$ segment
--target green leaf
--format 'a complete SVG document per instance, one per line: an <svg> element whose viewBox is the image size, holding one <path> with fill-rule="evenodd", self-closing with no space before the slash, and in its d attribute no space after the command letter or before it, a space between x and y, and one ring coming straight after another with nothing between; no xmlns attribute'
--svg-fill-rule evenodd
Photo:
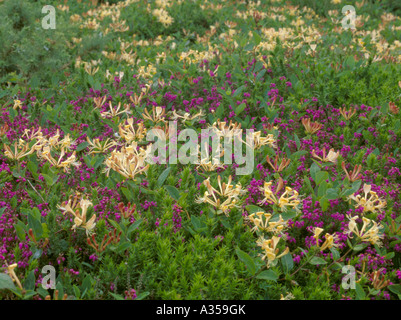
<svg viewBox="0 0 401 320"><path fill-rule="evenodd" d="M5 211L7 207L4 207L0 209L0 219L1 217Z"/></svg>
<svg viewBox="0 0 401 320"><path fill-rule="evenodd" d="M272 270L266 270L260 273L260 274L256 276L257 279L261 279L275 281L279 278L278 277L277 273Z"/></svg>
<svg viewBox="0 0 401 320"><path fill-rule="evenodd" d="M289 253L285 255L281 258L281 263L283 267L284 272L287 274L293 269L294 265L292 255Z"/></svg>
<svg viewBox="0 0 401 320"><path fill-rule="evenodd" d="M204 230L205 229L205 225L200 219L200 218L194 215L192 215L191 218L191 222L195 229L195 231L199 232Z"/></svg>
<svg viewBox="0 0 401 320"><path fill-rule="evenodd" d="M330 204L328 200L329 199L327 199L324 197L322 197L319 201L321 207L323 212L324 212L329 208Z"/></svg>
<svg viewBox="0 0 401 320"><path fill-rule="evenodd" d="M54 183L53 178L46 174L42 173L42 175L44 178L46 183L49 187L53 185Z"/></svg>
<svg viewBox="0 0 401 320"><path fill-rule="evenodd" d="M319 185L318 190L318 194L317 194L319 198L322 198L326 193L327 187L327 183L326 181L322 181Z"/></svg>
<svg viewBox="0 0 401 320"><path fill-rule="evenodd" d="M239 95L245 88L245 85L243 85L241 86L235 90L234 94L231 96L235 97Z"/></svg>
<svg viewBox="0 0 401 320"><path fill-rule="evenodd" d="M366 296L365 292L363 288L360 283L356 283L356 298L359 300L364 300Z"/></svg>
<svg viewBox="0 0 401 320"><path fill-rule="evenodd" d="M339 196L337 190L338 189L330 188L326 190L326 198L329 200L333 200L338 198Z"/></svg>
<svg viewBox="0 0 401 320"><path fill-rule="evenodd" d="M150 293L151 292L143 292L139 294L135 299L136 300L142 300L147 297Z"/></svg>
<svg viewBox="0 0 401 320"><path fill-rule="evenodd" d="M333 260L338 260L340 258L340 254L338 250L333 247L331 248L330 249L330 250L333 256Z"/></svg>
<svg viewBox="0 0 401 320"><path fill-rule="evenodd" d="M263 212L265 211L261 208L255 205L248 205L245 207L248 212L249 213L251 214L257 212Z"/></svg>
<svg viewBox="0 0 401 320"><path fill-rule="evenodd" d="M360 251L366 248L368 245L367 243L361 243L363 244L358 244L354 246L353 250L357 252L358 251Z"/></svg>
<svg viewBox="0 0 401 320"><path fill-rule="evenodd" d="M359 181L355 181L352 185L350 189L346 190L342 193L342 196L346 197L356 192L359 188L361 184L361 180L357 180Z"/></svg>
<svg viewBox="0 0 401 320"><path fill-rule="evenodd" d="M246 108L246 104L244 103L242 103L236 107L235 112L237 116L241 114L244 109Z"/></svg>
<svg viewBox="0 0 401 320"><path fill-rule="evenodd" d="M73 289L75 297L79 299L81 294L80 289L75 285L73 285Z"/></svg>
<svg viewBox="0 0 401 320"><path fill-rule="evenodd" d="M256 272L256 267L254 262L252 258L245 252L238 248L237 247L236 252L240 260L246 265L247 269L251 275L254 275Z"/></svg>
<svg viewBox="0 0 401 320"><path fill-rule="evenodd" d="M116 294L115 294L111 292L109 292L110 295L114 298L116 299L114 300L125 300L123 296Z"/></svg>
<svg viewBox="0 0 401 320"><path fill-rule="evenodd" d="M157 185L159 188L162 187L162 186L169 174L172 168L173 167L169 167L165 169L159 177L157 183Z"/></svg>
<svg viewBox="0 0 401 320"><path fill-rule="evenodd" d="M310 169L310 173L313 180L316 182L316 178L317 172L320 172L320 167L315 163L313 163Z"/></svg>
<svg viewBox="0 0 401 320"><path fill-rule="evenodd" d="M329 178L329 176L328 172L324 171L318 171L315 176L316 178L316 180L314 179L317 185L318 185Z"/></svg>
<svg viewBox="0 0 401 320"><path fill-rule="evenodd" d="M3 289L10 289L15 290L16 288L11 278L8 274L4 273L0 273L0 290Z"/></svg>
<svg viewBox="0 0 401 320"><path fill-rule="evenodd" d="M310 264L315 265L323 265L328 263L323 259L319 257L313 257L309 262Z"/></svg>
<svg viewBox="0 0 401 320"><path fill-rule="evenodd" d="M123 231L121 232L125 233L121 226L115 221L110 219L108 219L109 223L118 231Z"/></svg>
<svg viewBox="0 0 401 320"><path fill-rule="evenodd" d="M261 41L261 36L255 31L253 31L253 39L255 46L259 45Z"/></svg>
<svg viewBox="0 0 401 320"><path fill-rule="evenodd" d="M142 219L140 219L136 220L128 229L127 234L128 237L134 230L136 230L143 221Z"/></svg>
<svg viewBox="0 0 401 320"><path fill-rule="evenodd" d="M26 232L21 221L20 221L16 224L14 224L14 227L16 231L18 237L20 241L25 241L26 239Z"/></svg>
<svg viewBox="0 0 401 320"><path fill-rule="evenodd" d="M392 284L394 285L389 285L388 288L390 291L398 295L401 295L401 285L399 284Z"/></svg>
<svg viewBox="0 0 401 320"><path fill-rule="evenodd" d="M28 275L24 282L23 286L25 290L34 290L35 288L35 279L34 270L32 270Z"/></svg>
<svg viewBox="0 0 401 320"><path fill-rule="evenodd" d="M41 237L43 233L43 228L41 222L32 215L34 214L28 213L28 227L32 229L35 236L36 240L39 240Z"/></svg>
<svg viewBox="0 0 401 320"><path fill-rule="evenodd" d="M173 186L167 185L163 187L168 191L168 192L172 198L178 201L180 197L180 194L178 189Z"/></svg>
<svg viewBox="0 0 401 320"><path fill-rule="evenodd" d="M80 144L79 144L76 149L76 152L79 152L85 149L89 144L88 142L84 142Z"/></svg>

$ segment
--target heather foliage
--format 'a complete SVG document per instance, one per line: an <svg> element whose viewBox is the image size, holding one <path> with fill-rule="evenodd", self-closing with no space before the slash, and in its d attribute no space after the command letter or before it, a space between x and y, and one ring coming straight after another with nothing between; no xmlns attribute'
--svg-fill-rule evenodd
<svg viewBox="0 0 401 320"><path fill-rule="evenodd" d="M52 1L58 18L55 30L41 30L42 1L7 1L0 2L0 71L1 75L0 102L0 299L397 299L401 297L401 146L401 116L399 110L401 91L401 20L396 1L255 1L188 1L174 0L138 1ZM151 154L152 145L164 140L168 152L184 146L190 140L200 141L206 128L221 138L233 138L237 129L252 129L253 173L240 176L235 169L241 166L233 154L220 154L220 164L207 157L199 157L197 163L162 163L160 153ZM352 4L356 10L355 30L341 28L343 5ZM42 270L46 265L56 272L53 283ZM195 137L179 139L184 129L191 129ZM170 122L176 120L178 133L172 134ZM158 138L149 139L149 132L157 132ZM247 141L242 131L243 153Z"/></svg>

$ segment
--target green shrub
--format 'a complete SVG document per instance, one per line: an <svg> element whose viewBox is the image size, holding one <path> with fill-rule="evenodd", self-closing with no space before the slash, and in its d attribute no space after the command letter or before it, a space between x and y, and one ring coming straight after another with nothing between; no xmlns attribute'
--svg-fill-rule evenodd
<svg viewBox="0 0 401 320"><path fill-rule="evenodd" d="M58 16L56 18L56 29L50 29L46 30L42 28L42 18L46 16L41 13L42 5L38 3L31 3L27 1L19 0L6 0L0 7L0 40L2 44L0 51L0 76L4 77L12 73L19 75L27 80L34 78L47 83L49 74L65 69L69 64L69 57L65 45L65 39L63 31L59 28L62 24L57 22Z"/></svg>

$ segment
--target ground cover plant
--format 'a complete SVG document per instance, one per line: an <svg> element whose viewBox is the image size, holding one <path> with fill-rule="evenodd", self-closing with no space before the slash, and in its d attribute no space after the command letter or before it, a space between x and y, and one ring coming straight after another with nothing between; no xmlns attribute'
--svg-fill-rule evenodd
<svg viewBox="0 0 401 320"><path fill-rule="evenodd" d="M210 0L42 1L0 0L0 106L0 299L92 299L103 300L180 299L391 300L401 298L401 115L399 111L401 92L401 9L397 1L345 0L317 1L298 0L234 1ZM252 172L239 175L238 155L225 149L218 164L211 155L213 148L206 145L207 157L200 156L200 149L182 149L187 157L195 155L196 161L164 161L162 149L150 154L157 142L164 142L168 160L172 151L191 142L199 143L208 128L224 141L242 128L243 154L252 146ZM55 28L43 28L43 19L52 13L41 8L51 5L55 10ZM353 29L349 27L350 13L341 11L345 5L353 6L356 16ZM170 131L174 123L178 136L190 130L195 134L180 140ZM151 131L158 136L149 139Z"/></svg>

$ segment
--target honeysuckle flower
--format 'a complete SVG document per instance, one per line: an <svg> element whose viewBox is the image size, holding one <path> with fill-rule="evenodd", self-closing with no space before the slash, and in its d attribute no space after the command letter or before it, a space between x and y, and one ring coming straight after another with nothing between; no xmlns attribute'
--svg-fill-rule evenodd
<svg viewBox="0 0 401 320"><path fill-rule="evenodd" d="M9 131L9 127L7 123L3 124L0 128L0 135L4 135Z"/></svg>
<svg viewBox="0 0 401 320"><path fill-rule="evenodd" d="M87 73L92 76L98 72L99 70L99 66L95 67L88 63L85 63L84 69L86 73Z"/></svg>
<svg viewBox="0 0 401 320"><path fill-rule="evenodd" d="M260 205L262 205L266 203L271 204L276 204L278 203L278 199L277 198L271 189L272 182L270 181L264 183L264 187L262 189L261 187L259 188L264 194L264 199L263 199L257 203ZM277 191L276 192L277 194Z"/></svg>
<svg viewBox="0 0 401 320"><path fill-rule="evenodd" d="M286 221L285 222L280 214L279 216L279 220L277 221L270 221L272 217L271 213L257 212L248 216L246 219L250 221L254 224L254 226L251 231L253 232L258 231L260 231L271 232L275 234L281 234L285 229L288 225Z"/></svg>
<svg viewBox="0 0 401 320"><path fill-rule="evenodd" d="M365 183L363 187L364 197L357 195L354 194L348 197L351 199L357 202L357 204L356 208L362 207L364 208L363 213L368 212L374 212L372 213L380 212L386 205L386 201L379 198L376 192L372 191L371 190L371 185L366 184Z"/></svg>
<svg viewBox="0 0 401 320"><path fill-rule="evenodd" d="M340 114L347 120L351 119L354 114L356 113L356 109L352 107L348 110L347 110L344 108L339 108Z"/></svg>
<svg viewBox="0 0 401 320"><path fill-rule="evenodd" d="M266 156L266 160L267 162L272 168L275 172L280 172L282 171L290 164L291 160L284 157L281 160L277 154L274 161L274 163L273 165L269 156Z"/></svg>
<svg viewBox="0 0 401 320"><path fill-rule="evenodd" d="M360 179L363 176L360 174L361 168L362 170L362 165L357 166L356 164L351 174L349 174L345 166L345 162L343 161L341 165L346 175L346 176L350 182L353 182Z"/></svg>
<svg viewBox="0 0 401 320"><path fill-rule="evenodd" d="M76 197L73 204L71 204L71 199L63 206L57 206L58 209L62 210L64 215L67 212L74 216L74 224L71 230L74 230L79 227L85 228L87 236L91 234L96 225L95 221L97 216L94 213L88 221L87 218L87 213L89 206L93 206L92 202L84 198L81 199L79 203L80 204L76 203Z"/></svg>
<svg viewBox="0 0 401 320"><path fill-rule="evenodd" d="M70 156L65 159L63 159L66 153L64 148L61 148L60 154L57 161L52 155L50 146L44 146L43 149L38 151L38 156L41 158L45 159L51 163L54 166L58 168L63 168L64 172L69 172L69 167L72 166L78 167L80 164L80 162L76 161L76 151L73 152Z"/></svg>
<svg viewBox="0 0 401 320"><path fill-rule="evenodd" d="M13 160L20 160L26 156L27 156L35 152L35 145L39 144L38 143L38 141L34 146L30 147L29 148L29 144L23 140L20 139L19 143L17 142L14 143L14 150L11 149L8 145L4 144L5 151L4 154L9 158ZM21 150L18 149L20 148Z"/></svg>
<svg viewBox="0 0 401 320"><path fill-rule="evenodd" d="M229 125L225 122L218 119L211 127L211 128L218 136L219 137L232 137L241 135L241 124L234 122L233 123L231 119Z"/></svg>
<svg viewBox="0 0 401 320"><path fill-rule="evenodd" d="M134 96L130 96L130 99L135 106L139 106L141 102L143 97L144 97L145 93L142 91L139 96L135 93L134 92Z"/></svg>
<svg viewBox="0 0 401 320"><path fill-rule="evenodd" d="M324 162L329 162L336 163L337 161L337 159L340 153L339 151L335 152L334 149L330 149L328 154L326 156L326 151L324 147L323 149L323 158L317 155L314 149L312 151L312 156Z"/></svg>
<svg viewBox="0 0 401 320"><path fill-rule="evenodd" d="M303 118L302 121L302 123L307 133L312 134L313 134L320 130L323 126L322 124L315 122L310 122L312 121L308 118Z"/></svg>
<svg viewBox="0 0 401 320"><path fill-rule="evenodd" d="M141 140L145 137L147 130L142 122L140 122L136 124L137 128L135 129L133 124L134 120L133 118L128 118L126 124L120 123L118 127L119 127L119 133L122 138L128 143L130 143L135 140L141 141L139 140Z"/></svg>
<svg viewBox="0 0 401 320"><path fill-rule="evenodd" d="M183 116L178 114L174 109L173 111L173 115L171 119L173 120L182 119L180 120L184 123L186 121L190 121L203 116L203 114L202 110L198 113L192 116L188 112L183 114Z"/></svg>
<svg viewBox="0 0 401 320"><path fill-rule="evenodd" d="M18 265L19 264L15 263L14 264L7 266L7 271L10 277L17 285L22 291L23 289L23 288L19 279L14 270L14 269L18 267Z"/></svg>
<svg viewBox="0 0 401 320"><path fill-rule="evenodd" d="M295 190L289 187L285 187L285 192L277 199L277 194L282 188L284 184L281 178L280 178L275 194L271 189L272 182L265 182L264 187L259 188L264 194L264 198L258 202L259 205L270 204L274 204L278 206L282 211L286 211L288 207L293 207L298 213L299 209L298 207L300 204L299 193Z"/></svg>
<svg viewBox="0 0 401 320"><path fill-rule="evenodd" d="M255 149L259 149L263 146L265 145L269 145L270 147L277 148L277 142L273 134L269 134L265 137L261 137L261 131L257 131L252 133L253 143L253 148Z"/></svg>
<svg viewBox="0 0 401 320"><path fill-rule="evenodd" d="M169 26L174 22L174 20L168 13L165 9L161 8L159 9L154 9L152 12L152 13L158 20L160 22L167 28Z"/></svg>
<svg viewBox="0 0 401 320"><path fill-rule="evenodd" d="M314 228L314 237L316 241L316 246L322 251L326 250L324 249L329 249L333 247L337 247L339 245L334 242L337 241L338 241L338 236L333 234L334 235L332 235L328 233L325 234L325 239L324 243L320 246L319 243L319 239L320 235L323 231L323 229L321 228L315 227L317 228Z"/></svg>
<svg viewBox="0 0 401 320"><path fill-rule="evenodd" d="M200 164L195 168L200 169L201 169L206 172L211 172L216 170L217 169L224 169L224 164L220 163L220 159L224 154L224 150L219 154L215 156L212 160L210 160L208 147L206 146L204 150L205 150L205 154L203 158L201 156ZM199 151L200 147L198 144L198 154L200 153ZM219 145L218 151L221 149Z"/></svg>
<svg viewBox="0 0 401 320"><path fill-rule="evenodd" d="M324 231L323 230L322 228L315 227L317 228L314 228L314 234L313 238L315 238L316 242L316 246L320 247L319 246L319 238L320 234Z"/></svg>
<svg viewBox="0 0 401 320"><path fill-rule="evenodd" d="M197 203L209 203L217 209L217 214L222 213L229 217L228 211L234 207L238 207L237 203L239 199L239 196L247 192L247 191L242 189L241 183L236 184L235 186L231 184L232 180L232 176L229 176L227 184L225 182L221 183L221 176L218 176L218 181L219 189L214 188L210 183L210 177L202 182L207 187L207 191L205 191L204 196L199 198L194 201ZM227 198L223 201L219 198Z"/></svg>
<svg viewBox="0 0 401 320"><path fill-rule="evenodd" d="M93 98L95 105L95 106L97 109L101 109L102 105L104 104L107 99L107 97L105 96L101 97L95 97Z"/></svg>
<svg viewBox="0 0 401 320"><path fill-rule="evenodd" d="M392 281L384 279L386 278L385 274L382 274L382 269L378 270L376 270L371 272L368 276L370 279L375 290L381 290L392 283L390 282ZM383 276L380 278L381 274Z"/></svg>
<svg viewBox="0 0 401 320"><path fill-rule="evenodd" d="M359 230L356 220L358 216L353 217L347 217L350 221L348 225L348 229L343 233L348 234L349 238L353 238L353 234L357 236L361 241L370 243L373 245L378 245L379 247L382 245L381 240L385 236L380 232L383 228L380 223L378 223L365 217L362 218L363 222L362 230Z"/></svg>
<svg viewBox="0 0 401 320"><path fill-rule="evenodd" d="M276 236L274 236L270 239L266 239L262 237L258 239L257 244L259 246L264 250L264 254L260 255L262 256L262 261L267 260L267 268L269 268L272 263L277 259L289 253L289 249L287 246L285 249L280 255L279 252L279 248L277 248L277 246L281 238Z"/></svg>
<svg viewBox="0 0 401 320"><path fill-rule="evenodd" d="M282 293L280 296L280 300L291 300L295 299L295 296L291 293L287 293L286 297L285 295L284 297Z"/></svg>
<svg viewBox="0 0 401 320"><path fill-rule="evenodd" d="M80 204L79 205L80 201L81 195L79 192L74 195L75 196L70 196L69 200L65 202L60 206L61 205L57 205L57 208L64 212L62 213L65 214L65 212L70 212L68 213L74 214L76 209L79 208Z"/></svg>
<svg viewBox="0 0 401 320"><path fill-rule="evenodd" d="M113 118L118 116L119 115L124 113L129 114L131 114L130 108L129 104L124 104L124 109L120 111L121 106L121 102L120 101L115 109L114 109L111 102L109 102L109 111L102 112L101 115L102 118L111 117Z"/></svg>
<svg viewBox="0 0 401 320"><path fill-rule="evenodd" d="M145 165L145 160L149 155L151 151L151 145L148 145L146 150L142 148L138 151L137 148L137 143L134 141L130 146L124 147L119 151L114 150L111 154L105 161L106 168L103 171L108 177L111 169L117 172L122 175L126 178L134 180L136 175L146 172L149 168L149 164Z"/></svg>
<svg viewBox="0 0 401 320"><path fill-rule="evenodd" d="M71 140L70 136L68 133L64 138L57 143L57 146L62 148L71 149L71 146L75 146L76 145L76 141Z"/></svg>
<svg viewBox="0 0 401 320"><path fill-rule="evenodd" d="M43 133L42 132L42 128L40 127L36 129L32 128L31 130L27 129L24 130L24 135L23 133L22 137L26 137L28 140L32 140L35 139L39 141L43 141L44 139Z"/></svg>
<svg viewBox="0 0 401 320"><path fill-rule="evenodd" d="M52 136L47 139L46 144L50 146L51 147L52 147L56 146L59 142L60 135L59 130L60 129L57 129L56 134Z"/></svg>
<svg viewBox="0 0 401 320"><path fill-rule="evenodd" d="M90 146L89 149L89 154L103 153L105 152L112 147L118 145L116 141L112 140L110 141L109 137L105 140L101 141L97 138L91 141L88 136L87 138L87 142L88 142Z"/></svg>
<svg viewBox="0 0 401 320"><path fill-rule="evenodd" d="M293 207L298 213L299 209L298 206L300 205L300 201L298 192L295 190L289 187L285 187L285 191L281 196L278 201L278 205L282 211L286 211L287 206Z"/></svg>
<svg viewBox="0 0 401 320"><path fill-rule="evenodd" d="M13 110L14 109L22 109L22 102L19 100L14 100Z"/></svg>
<svg viewBox="0 0 401 320"><path fill-rule="evenodd" d="M152 121L153 123L164 122L165 122L164 117L165 113L165 109L159 106L155 108L153 105L152 110L152 116L145 107L144 112L145 113L142 113L143 118Z"/></svg>

